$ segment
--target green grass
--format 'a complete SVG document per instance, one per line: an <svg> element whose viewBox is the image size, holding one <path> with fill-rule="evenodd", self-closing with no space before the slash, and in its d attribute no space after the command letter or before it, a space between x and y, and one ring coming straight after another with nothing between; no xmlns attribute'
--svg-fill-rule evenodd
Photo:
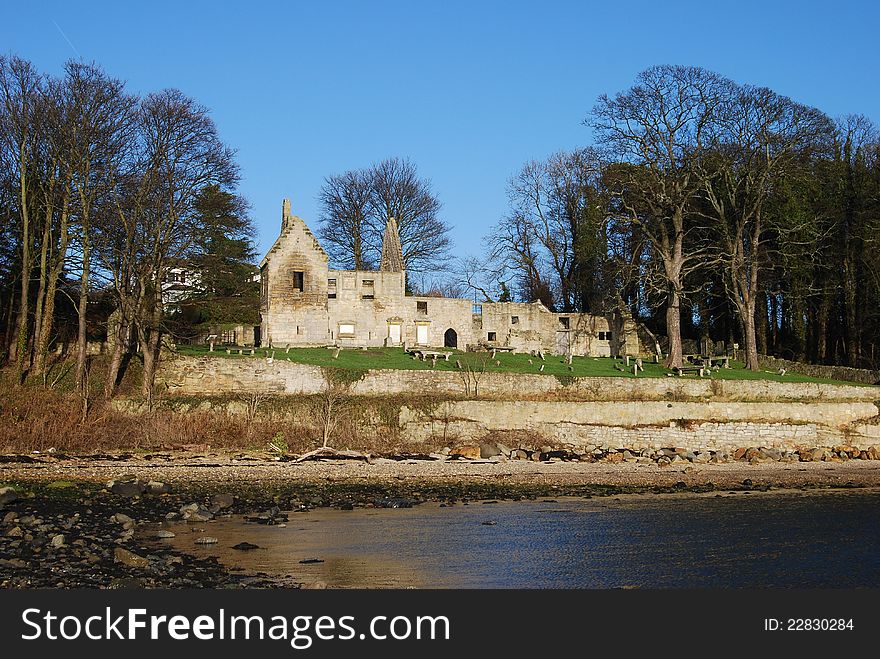
<svg viewBox="0 0 880 659"><path fill-rule="evenodd" d="M208 356L231 359L261 359L273 353L276 360L327 367L357 370L382 369L432 370L432 364L415 359L399 348L342 349L337 358L333 358L334 350L326 348L291 348L286 353L284 348L267 349L258 347L252 357L247 348L244 354L226 354L225 348L216 348L212 354L203 346L179 346L178 353L189 356ZM456 360L476 370L485 368L485 372L552 375L562 377L635 377L630 369L622 372L623 360L611 358L585 357L574 356L570 370L564 357L547 354L545 362L525 354L497 353L493 360L490 353L467 353L444 348L442 352L453 352L449 361L438 360L433 370L457 372ZM732 361L730 369L713 370L709 377L713 379L736 380L765 380L781 382L812 382L856 385L860 384L812 377L789 371L783 377L774 372L762 371L755 372L744 369L742 363ZM644 361L644 371L637 377L666 377L670 371L657 364ZM683 378L696 378L696 375L687 375Z"/></svg>

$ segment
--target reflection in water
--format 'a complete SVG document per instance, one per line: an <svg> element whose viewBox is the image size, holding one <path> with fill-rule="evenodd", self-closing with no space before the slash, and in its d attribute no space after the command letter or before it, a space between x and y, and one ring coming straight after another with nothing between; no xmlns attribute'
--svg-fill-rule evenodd
<svg viewBox="0 0 880 659"><path fill-rule="evenodd" d="M189 534L183 524L176 529L175 547L199 555L216 555L226 564L304 582L325 581L330 587L503 588L837 587L880 586L880 493L750 494L695 496L622 497L618 499L563 499L553 502L530 501L461 505L443 508L431 503L408 509L292 512L286 528L249 525L237 517L210 523L197 535ZM218 545L202 548L192 544L196 536L208 534L220 539ZM248 552L233 551L230 546L242 541L256 543L261 549ZM310 558L321 558L324 563L300 564Z"/></svg>

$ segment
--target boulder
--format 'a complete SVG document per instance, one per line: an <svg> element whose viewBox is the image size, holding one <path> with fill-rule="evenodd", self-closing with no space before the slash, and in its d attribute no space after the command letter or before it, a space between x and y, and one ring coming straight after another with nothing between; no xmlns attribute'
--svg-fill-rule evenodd
<svg viewBox="0 0 880 659"><path fill-rule="evenodd" d="M219 510L230 508L234 504L235 496L229 493L221 493L213 496L211 502L213 507L215 507Z"/></svg>
<svg viewBox="0 0 880 659"><path fill-rule="evenodd" d="M10 487L2 487L0 490L0 506L10 503L17 500L21 498L21 495L14 488Z"/></svg>
<svg viewBox="0 0 880 659"><path fill-rule="evenodd" d="M479 449L481 458L489 458L501 455L501 451L496 445L491 443L484 442L480 444Z"/></svg>
<svg viewBox="0 0 880 659"><path fill-rule="evenodd" d="M146 483L136 478L133 480L115 480L108 482L108 489L114 494L126 497L134 497L141 496L146 490Z"/></svg>
<svg viewBox="0 0 880 659"><path fill-rule="evenodd" d="M258 545L247 542L241 542L231 547L233 549L243 551L249 551L261 548Z"/></svg>
<svg viewBox="0 0 880 659"><path fill-rule="evenodd" d="M771 460L778 461L782 459L782 452L775 448L761 448L760 451L763 456L764 457Z"/></svg>
<svg viewBox="0 0 880 659"><path fill-rule="evenodd" d="M471 459L481 459L481 450L479 446L467 445L454 446L450 451L450 455Z"/></svg>
<svg viewBox="0 0 880 659"><path fill-rule="evenodd" d="M149 562L148 559L121 547L116 547L114 550L114 562L123 564L129 567L140 568L145 568L149 566Z"/></svg>
<svg viewBox="0 0 880 659"><path fill-rule="evenodd" d="M213 518L213 514L208 510L196 503L192 503L181 507L180 512L181 518L186 521L198 523L208 521Z"/></svg>
<svg viewBox="0 0 880 659"><path fill-rule="evenodd" d="M167 494L171 492L171 486L165 483L157 481L149 481L146 485L146 493L152 495L156 495Z"/></svg>
<svg viewBox="0 0 880 659"><path fill-rule="evenodd" d="M754 462L760 461L765 458L760 449L756 448L750 448L745 451L744 458L745 460L751 462L756 461Z"/></svg>

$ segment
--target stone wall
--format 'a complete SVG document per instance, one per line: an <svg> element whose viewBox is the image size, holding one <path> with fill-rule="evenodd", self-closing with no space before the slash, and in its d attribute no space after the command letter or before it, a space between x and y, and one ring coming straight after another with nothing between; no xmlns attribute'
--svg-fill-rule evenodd
<svg viewBox="0 0 880 659"><path fill-rule="evenodd" d="M810 400L829 401L872 401L880 399L880 387L808 383L684 378L578 377L559 378L551 375L495 373L485 373L479 376L475 395L471 384L471 394L467 396L464 372L404 370L368 370L362 379L354 384L352 393L365 396L416 395L444 398L472 398L505 400L554 399L576 401L681 401L685 400L796 401ZM293 363L282 359L207 357L179 357L163 357L157 378L171 395L221 395L233 393L262 393L311 394L320 392L326 383L321 367Z"/></svg>
<svg viewBox="0 0 880 659"><path fill-rule="evenodd" d="M622 354L638 355L640 350L635 324L629 319L614 323L608 318L586 314L553 314L540 303L484 303L481 313L474 313L472 300L466 299L407 296L405 290L405 271L335 270L328 268L328 256L303 219L291 214L289 200L283 203L281 233L260 264L262 287L261 308L262 318L261 335L263 344L277 347L338 345L348 347L398 345L465 348L483 343L512 348L519 352L542 351L551 353L602 356ZM386 230L386 240L397 232L392 221Z"/></svg>
<svg viewBox="0 0 880 659"><path fill-rule="evenodd" d="M774 371L784 369L818 378L824 378L842 381L858 382L868 384L880 384L880 370L859 369L850 367L817 365L798 362L767 356L759 356L759 362L762 368Z"/></svg>
<svg viewBox="0 0 880 659"><path fill-rule="evenodd" d="M880 411L875 404L866 402L827 403L683 402L601 402L447 401L430 410L401 408L400 425L404 437L413 443L439 437L471 442L504 433L525 433L533 436L535 442L583 448L588 446L606 449L626 448L635 450L680 447L692 450L716 450L755 446L791 449L801 446L847 444L862 449L878 444L878 427L869 423Z"/></svg>
<svg viewBox="0 0 880 659"><path fill-rule="evenodd" d="M670 378L558 378L553 376L488 373L482 376L476 396L466 397L460 372L373 370L352 385L352 393L358 397L358 429L366 437L380 432L414 444L449 445L465 442L497 441L511 445L560 446L589 450L656 450L675 447L695 451L730 451L744 446L783 450L844 445L863 450L880 446L880 391L876 387L738 380L728 381ZM168 386L162 403L174 411L203 411L245 415L248 406L239 394L261 393L281 395L276 404L263 402L261 415L308 425L308 404L298 396L320 393L326 382L322 368L263 358L186 357L162 362L158 378ZM131 400L128 411L137 412L137 403Z"/></svg>

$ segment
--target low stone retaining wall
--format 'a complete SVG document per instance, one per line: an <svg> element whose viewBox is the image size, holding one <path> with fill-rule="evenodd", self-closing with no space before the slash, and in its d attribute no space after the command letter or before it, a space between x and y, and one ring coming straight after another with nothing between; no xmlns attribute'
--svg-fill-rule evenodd
<svg viewBox="0 0 880 659"><path fill-rule="evenodd" d="M880 370L859 369L850 367L807 364L768 356L759 356L759 363L762 368L777 372L782 369L807 375L812 377L872 384L880 384Z"/></svg>
<svg viewBox="0 0 880 659"><path fill-rule="evenodd" d="M353 384L350 392L359 397L357 416L347 420L367 436L389 435L414 444L450 445L510 438L511 445L562 446L585 452L656 451L673 448L698 454L731 452L744 447L756 447L788 454L816 447L850 446L856 453L880 446L879 389L874 387L806 383L672 378L559 378L554 376L486 373L479 377L476 393L464 385L463 373L443 371L371 370ZM324 372L320 367L263 359L232 359L201 357L165 361L158 376L167 387L166 403L171 410L247 414L250 394L274 394L293 404L263 405L256 414L305 426L314 422L303 395L319 394L327 385ZM138 412L136 404L125 411ZM118 410L127 404L119 400Z"/></svg>
<svg viewBox="0 0 880 659"><path fill-rule="evenodd" d="M439 438L455 438L460 441L479 441L493 435L530 434L536 443L609 449L658 449L666 447L681 447L691 450L716 450L755 446L788 449L848 443L863 450L880 443L880 427L870 423L880 412L874 403L671 403L653 402L631 403L597 402L587 403L555 402L447 401L430 411L401 408L400 425L403 437L414 443Z"/></svg>
<svg viewBox="0 0 880 659"><path fill-rule="evenodd" d="M752 380L727 380L687 378L569 377L488 372L481 375L475 387L473 382L465 386L465 373L444 371L390 370L367 370L363 378L352 385L352 394L372 396L407 395L508 400L548 399L595 401L704 400L781 401L789 400L870 401L880 399L880 389L873 387ZM264 359L232 359L217 357L180 357L163 361L157 378L169 395L220 395L256 393L265 394L317 394L327 385L321 367Z"/></svg>

